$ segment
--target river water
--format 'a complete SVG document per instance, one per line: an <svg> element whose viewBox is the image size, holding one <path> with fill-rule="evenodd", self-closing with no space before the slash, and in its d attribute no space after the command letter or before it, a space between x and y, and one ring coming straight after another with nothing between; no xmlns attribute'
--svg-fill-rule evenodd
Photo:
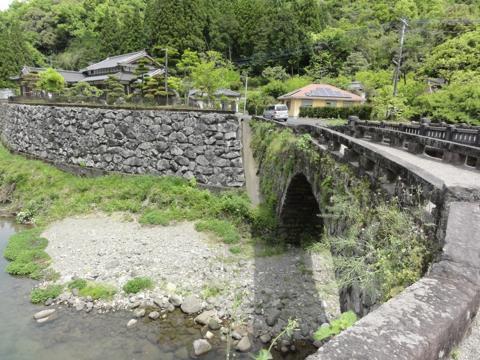
<svg viewBox="0 0 480 360"><path fill-rule="evenodd" d="M126 324L133 314L127 312L120 312L105 314L89 314L76 312L71 309L58 308L55 320L42 324L37 324L33 319L32 315L45 307L30 304L29 293L35 283L31 280L15 278L7 274L4 270L8 262L0 255L0 360L49 360L58 359L67 360L72 359L79 360L108 359L123 360L171 360L192 359L192 342L202 337L201 328L178 311L170 314L167 320L151 322L146 318L131 329L127 329ZM3 254L8 238L21 228L7 219L0 218L0 254ZM218 333L213 343L214 349L200 358L205 360L226 359L226 343L218 341L219 337ZM303 359L307 354L312 352L311 347L307 347L301 351L283 356L275 353L275 359ZM232 353L229 359L251 359L249 354Z"/></svg>

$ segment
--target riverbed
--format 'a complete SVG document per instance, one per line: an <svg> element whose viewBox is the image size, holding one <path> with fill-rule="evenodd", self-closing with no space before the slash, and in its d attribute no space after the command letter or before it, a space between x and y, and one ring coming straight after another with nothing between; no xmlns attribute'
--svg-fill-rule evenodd
<svg viewBox="0 0 480 360"><path fill-rule="evenodd" d="M105 359L146 360L193 359L192 350L192 342L203 337L201 327L178 310L169 315L168 320L152 322L147 318L143 319L133 328L127 329L126 324L133 317L130 311L120 311L103 314L77 312L70 308L58 307L53 320L43 324L37 324L31 316L46 307L32 305L29 300L30 291L35 284L33 280L14 278L2 270L9 264L4 258L0 256L0 299L0 360L29 360L74 359L78 360ZM0 219L0 253L2 253L10 236L21 228L7 219ZM217 333L217 338L211 341L214 349L200 358L209 360L218 359L227 359L227 342L222 342ZM303 359L315 349L311 346L298 346L298 351L285 354L275 353L275 359ZM231 352L230 359L250 359L251 354L245 353ZM258 350L262 344L256 344L253 349Z"/></svg>

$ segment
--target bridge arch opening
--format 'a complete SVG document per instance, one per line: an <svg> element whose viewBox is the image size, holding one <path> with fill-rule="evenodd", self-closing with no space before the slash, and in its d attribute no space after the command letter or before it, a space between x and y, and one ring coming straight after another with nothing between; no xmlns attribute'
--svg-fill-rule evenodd
<svg viewBox="0 0 480 360"><path fill-rule="evenodd" d="M283 235L289 243L296 245L300 245L304 239L317 238L321 236L323 228L323 222L319 205L312 189L312 186L304 174L299 173L292 178L284 196L282 207L280 213L280 225Z"/></svg>

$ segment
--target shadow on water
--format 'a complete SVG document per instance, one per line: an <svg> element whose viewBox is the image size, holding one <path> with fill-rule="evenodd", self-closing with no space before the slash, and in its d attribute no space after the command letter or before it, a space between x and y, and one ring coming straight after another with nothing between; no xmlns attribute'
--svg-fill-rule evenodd
<svg viewBox="0 0 480 360"><path fill-rule="evenodd" d="M287 242L288 250L285 254L269 257L261 257L262 249L258 248L255 263L255 302L254 329L255 333L270 336L274 336L282 331L290 319L298 319L299 326L291 339L285 338L279 342L274 353L275 359L303 359L317 350L312 343L313 332L321 326L338 306L338 293L335 286L327 291L322 286L327 287L334 283L334 276L327 264L329 257L324 254L314 254L303 250L304 239L319 239L322 232L323 224L321 219L319 206L312 192L310 184L302 174L293 178L285 195L284 206L280 215L280 230L276 240L279 244ZM328 296L323 294L330 292Z"/></svg>

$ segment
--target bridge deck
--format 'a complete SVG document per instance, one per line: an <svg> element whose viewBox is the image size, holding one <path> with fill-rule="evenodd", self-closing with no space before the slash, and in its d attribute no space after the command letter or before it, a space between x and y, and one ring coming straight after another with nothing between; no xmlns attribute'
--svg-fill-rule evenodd
<svg viewBox="0 0 480 360"><path fill-rule="evenodd" d="M480 188L480 171L464 166L458 166L444 162L440 159L434 158L427 155L412 154L405 150L388 146L384 144L371 142L361 139L355 139L355 141L366 147L374 149L383 155L388 157L393 160L399 159L417 167L423 171L428 173L444 182L445 187Z"/></svg>

